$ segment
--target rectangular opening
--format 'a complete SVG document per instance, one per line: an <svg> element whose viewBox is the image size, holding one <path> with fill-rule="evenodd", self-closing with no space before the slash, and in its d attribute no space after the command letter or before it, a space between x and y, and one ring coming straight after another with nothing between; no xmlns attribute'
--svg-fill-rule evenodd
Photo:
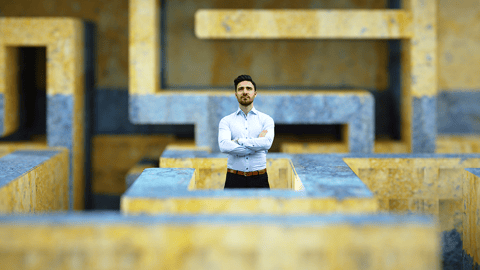
<svg viewBox="0 0 480 270"><path fill-rule="evenodd" d="M318 125L314 124L275 124L275 139L269 152L299 153L320 152L348 152L348 126L344 124Z"/></svg>
<svg viewBox="0 0 480 270"><path fill-rule="evenodd" d="M200 190L223 189L225 183L227 166L227 159L223 158L185 158L181 159L171 158L161 158L160 163L160 168L195 168L195 176L189 186L189 190ZM285 158L278 159L267 159L267 171L269 179L270 189L278 189L303 190L303 186L300 179L297 174L291 161Z"/></svg>
<svg viewBox="0 0 480 270"><path fill-rule="evenodd" d="M16 132L0 139L0 141L26 141L35 140L46 141L46 51L46 47L18 47L18 56L17 60L18 66L17 87L19 94L18 98L19 102L18 106L19 112L19 127Z"/></svg>

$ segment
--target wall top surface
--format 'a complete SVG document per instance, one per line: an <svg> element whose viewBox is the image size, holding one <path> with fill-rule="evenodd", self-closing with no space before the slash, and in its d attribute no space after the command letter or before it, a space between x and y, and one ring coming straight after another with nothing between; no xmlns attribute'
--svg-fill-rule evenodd
<svg viewBox="0 0 480 270"><path fill-rule="evenodd" d="M169 225L177 226L182 225L222 224L255 225L273 225L285 227L292 226L306 226L310 227L319 226L339 225L340 224L361 226L376 225L396 225L407 224L421 226L433 226L436 222L433 217L422 215L369 214L355 215L330 214L328 215L294 215L290 216L268 215L172 215L150 216L127 216L113 212L101 212L79 213L80 212L60 213L54 213L34 215L0 215L0 226L6 226L10 225L21 226L32 226L33 223L37 226L70 226L115 225L122 226L127 225L146 226Z"/></svg>
<svg viewBox="0 0 480 270"><path fill-rule="evenodd" d="M38 166L42 163L48 160L59 153L60 151L45 150L45 151L40 150L36 151L30 150L20 150L7 155L0 158L0 172L3 172L0 176L0 188L6 185L11 181L25 174L29 171Z"/></svg>

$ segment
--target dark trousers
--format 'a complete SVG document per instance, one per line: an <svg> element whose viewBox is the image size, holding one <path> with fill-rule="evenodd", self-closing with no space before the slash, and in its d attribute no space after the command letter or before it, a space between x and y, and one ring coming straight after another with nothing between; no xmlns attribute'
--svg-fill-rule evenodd
<svg viewBox="0 0 480 270"><path fill-rule="evenodd" d="M230 188L269 188L268 175L267 173L261 175L249 176L244 176L227 172L225 185L224 187L225 189Z"/></svg>

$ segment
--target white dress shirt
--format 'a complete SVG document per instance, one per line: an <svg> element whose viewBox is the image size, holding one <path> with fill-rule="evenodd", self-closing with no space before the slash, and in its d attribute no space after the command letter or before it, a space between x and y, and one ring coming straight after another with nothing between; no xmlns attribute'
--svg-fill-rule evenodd
<svg viewBox="0 0 480 270"><path fill-rule="evenodd" d="M272 144L274 137L274 122L271 117L253 108L247 115L239 108L236 112L222 118L219 124L219 132L218 139L220 151L228 154L228 168L246 172L261 170L266 168L266 155ZM267 130L265 137L257 138L263 130ZM231 140L238 140L238 144L233 141Z"/></svg>

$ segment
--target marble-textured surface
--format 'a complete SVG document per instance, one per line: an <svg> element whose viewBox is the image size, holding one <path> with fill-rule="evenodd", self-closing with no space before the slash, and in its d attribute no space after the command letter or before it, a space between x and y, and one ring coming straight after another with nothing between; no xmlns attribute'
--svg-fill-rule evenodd
<svg viewBox="0 0 480 270"><path fill-rule="evenodd" d="M283 9L271 10L248 10L244 9L230 10L225 9L217 10L208 10L200 9L195 12L195 33L198 38L205 39L220 39L224 38L233 39L324 39L328 38L337 39L355 38L359 39L378 38L384 39L391 38L411 38L412 18L408 11L400 10L301 10L287 10Z"/></svg>
<svg viewBox="0 0 480 270"><path fill-rule="evenodd" d="M68 209L68 177L69 173L68 160L68 151L64 148L52 148L45 150L22 150L14 152L0 158L0 213L34 213L48 211L56 211Z"/></svg>
<svg viewBox="0 0 480 270"><path fill-rule="evenodd" d="M159 163L153 160L142 160L129 169L125 177L125 184L127 190L131 185L132 185L145 169L158 167Z"/></svg>
<svg viewBox="0 0 480 270"><path fill-rule="evenodd" d="M327 91L319 92L313 91L279 92L263 91L259 90L254 104L257 109L271 116L277 124L348 124L348 143L350 152L361 153L369 153L373 151L374 131L374 100L370 93L363 91ZM189 92L182 92L178 93L169 91L163 94L151 95L136 95L130 96L130 118L132 122L140 124L182 124L195 123L196 145L210 147L213 152L218 151L218 124L223 117L235 111L238 105L233 92L205 92L201 93Z"/></svg>
<svg viewBox="0 0 480 270"><path fill-rule="evenodd" d="M304 216L238 215L138 216L128 216L110 212L87 213L64 213L29 216L0 216L0 245L2 265L8 264L14 268L39 266L43 268L94 269L287 269L309 269L313 268L332 269L439 269L439 240L437 236L435 219L423 216L404 216L386 214L366 215L316 215Z"/></svg>
<svg viewBox="0 0 480 270"><path fill-rule="evenodd" d="M437 99L436 96L423 96L419 98L414 97L412 101L413 102L412 107L413 111L412 118L412 143L411 145L412 149L417 150L414 152L427 153L435 153L436 148L437 130L437 115L436 111L437 107L436 103Z"/></svg>
<svg viewBox="0 0 480 270"><path fill-rule="evenodd" d="M16 83L7 81L11 67L5 66L10 63L8 59L12 57L13 52L5 48L24 46L45 46L47 51L46 68L48 73L47 80L47 141L49 147L66 147L69 151L69 174L69 209L82 209L84 201L85 137L85 105L84 50L85 43L84 24L79 20L67 18L0 18L0 79L0 93L7 93L14 92ZM0 117L4 117L4 123L20 112L5 107L4 112ZM15 104L15 95L4 95L5 104Z"/></svg>
<svg viewBox="0 0 480 270"><path fill-rule="evenodd" d="M478 15L480 11L480 6L476 0L466 0L456 3L446 0L438 0L438 14L437 18L438 24L438 62L439 74L438 78L439 88L448 91L455 91L459 89L469 89L475 91L480 90L480 77L477 72L480 68L480 46L479 42L480 18Z"/></svg>
<svg viewBox="0 0 480 270"><path fill-rule="evenodd" d="M480 109L478 105L480 102L480 92L477 90L470 90L466 91L458 90L456 91L444 91L440 92L437 98L438 102L437 107L437 119L438 132L439 134L462 135L472 135L480 133Z"/></svg>

